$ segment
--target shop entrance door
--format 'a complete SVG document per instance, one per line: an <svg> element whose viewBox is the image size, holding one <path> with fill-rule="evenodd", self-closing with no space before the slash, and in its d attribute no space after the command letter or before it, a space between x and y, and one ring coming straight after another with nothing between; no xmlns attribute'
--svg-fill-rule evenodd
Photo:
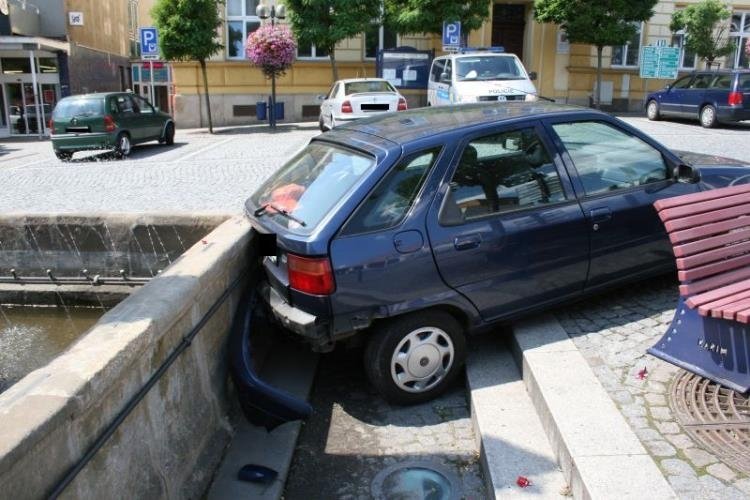
<svg viewBox="0 0 750 500"><path fill-rule="evenodd" d="M35 135L39 133L47 134L47 122L57 102L59 93L59 85L42 83L38 84L37 103L35 103L33 84L26 82L19 83L5 83L5 95L7 102L3 107L7 112L7 125L11 135Z"/></svg>
<svg viewBox="0 0 750 500"><path fill-rule="evenodd" d="M506 52L515 54L523 61L523 53L525 22L525 5L501 4L494 4L492 16L492 46L503 46Z"/></svg>

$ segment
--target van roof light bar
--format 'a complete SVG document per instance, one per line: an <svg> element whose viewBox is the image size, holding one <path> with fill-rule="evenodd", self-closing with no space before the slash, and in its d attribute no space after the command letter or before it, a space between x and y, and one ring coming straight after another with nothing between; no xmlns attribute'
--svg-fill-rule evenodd
<svg viewBox="0 0 750 500"><path fill-rule="evenodd" d="M503 46L493 46L491 47L461 47L458 52L460 53L483 52L502 53L506 52Z"/></svg>

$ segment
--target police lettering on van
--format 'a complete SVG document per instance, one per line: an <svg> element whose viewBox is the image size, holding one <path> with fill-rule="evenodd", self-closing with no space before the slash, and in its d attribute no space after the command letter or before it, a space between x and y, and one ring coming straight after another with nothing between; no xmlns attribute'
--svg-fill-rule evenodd
<svg viewBox="0 0 750 500"><path fill-rule="evenodd" d="M502 47L491 49L462 49L457 53L435 58L431 67L428 86L428 105L437 106L473 102L488 102L517 100L526 101L533 101L537 99L537 91L531 80L536 79L536 74L527 72L517 55L502 52Z"/></svg>

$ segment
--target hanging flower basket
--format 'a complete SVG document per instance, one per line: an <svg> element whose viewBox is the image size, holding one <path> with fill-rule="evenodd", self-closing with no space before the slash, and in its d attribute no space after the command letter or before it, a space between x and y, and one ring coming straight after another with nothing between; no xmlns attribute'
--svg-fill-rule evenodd
<svg viewBox="0 0 750 500"><path fill-rule="evenodd" d="M291 31L285 25L263 25L248 36L245 48L246 56L254 66L259 67L267 78L283 75L292 64L294 60L297 46Z"/></svg>

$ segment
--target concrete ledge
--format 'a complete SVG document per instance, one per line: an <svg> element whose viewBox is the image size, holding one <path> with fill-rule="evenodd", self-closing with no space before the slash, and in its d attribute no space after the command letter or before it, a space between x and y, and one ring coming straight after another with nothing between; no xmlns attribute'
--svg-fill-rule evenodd
<svg viewBox="0 0 750 500"><path fill-rule="evenodd" d="M226 221L191 247L160 275L104 315L77 343L47 366L33 372L0 395L0 480L4 497L17 499L44 498L130 400L246 266L250 236L250 224L240 216ZM80 499L121 498L198 498L204 493L232 430L227 420L226 351L227 333L243 286L239 287L205 325L197 336L65 491L63 497Z"/></svg>
<svg viewBox="0 0 750 500"><path fill-rule="evenodd" d="M525 320L514 325L514 347L523 363L523 379L551 443L555 454L576 499L639 499L649 498L668 499L677 498L664 477L595 376L588 364L556 320L549 315L540 318Z"/></svg>
<svg viewBox="0 0 750 500"><path fill-rule="evenodd" d="M469 388L472 417L480 449L489 498L517 498L526 497L560 499L566 490L566 484L544 430L525 387L519 370L500 336L484 335L473 340L467 363L467 379ZM533 482L528 488L520 488L516 483L517 477L523 475Z"/></svg>

